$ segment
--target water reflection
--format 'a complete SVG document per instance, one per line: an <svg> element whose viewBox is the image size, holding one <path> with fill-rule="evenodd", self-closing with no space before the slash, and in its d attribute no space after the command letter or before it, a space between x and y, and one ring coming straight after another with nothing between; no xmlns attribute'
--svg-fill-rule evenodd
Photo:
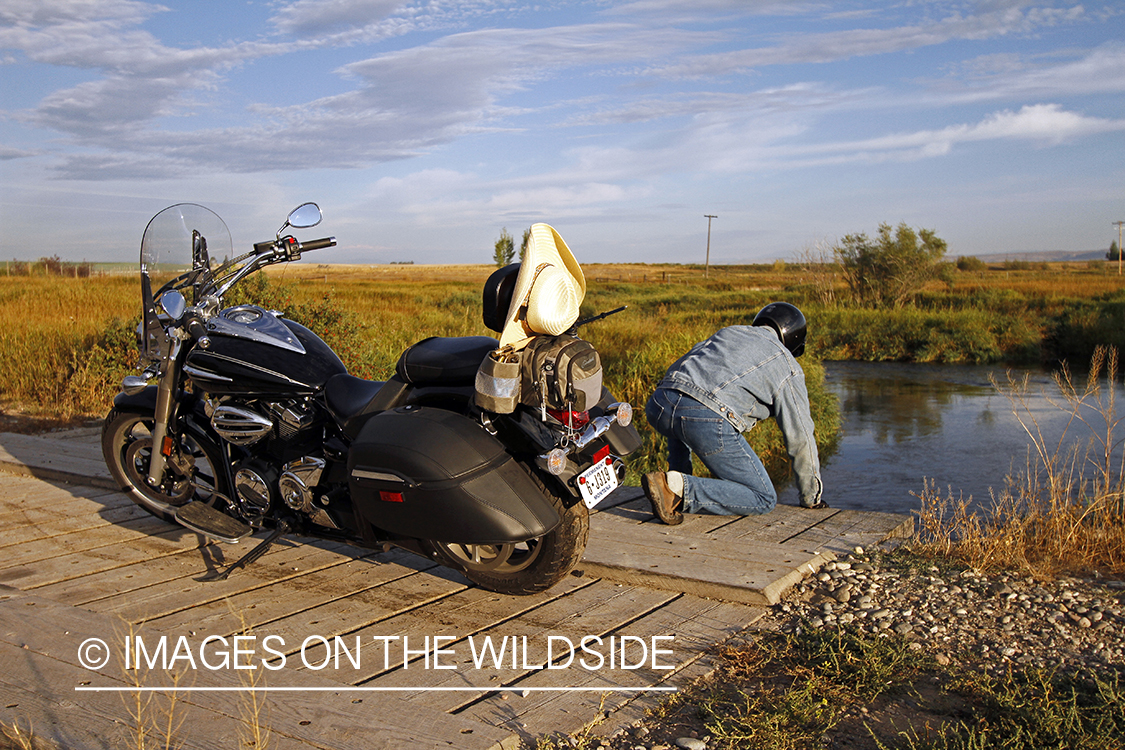
<svg viewBox="0 0 1125 750"><path fill-rule="evenodd" d="M1002 490L1006 476L1027 466L1030 439L1015 415L1012 402L992 386L989 375L1006 384L1009 373L1002 367L984 367L843 362L826 363L826 386L840 398L843 426L839 449L824 462L825 497L833 507L902 512L920 507L917 496L926 480L978 501L987 500L990 490ZM1018 370L1011 375L1018 380L1026 376L1029 382L1024 422L1033 419L1053 443L1067 430L1068 414L1050 403L1049 398L1058 401L1057 390L1049 373ZM782 502L796 503L796 491L791 486L782 490ZM1076 432L1072 425L1068 440L1087 440L1090 432Z"/></svg>

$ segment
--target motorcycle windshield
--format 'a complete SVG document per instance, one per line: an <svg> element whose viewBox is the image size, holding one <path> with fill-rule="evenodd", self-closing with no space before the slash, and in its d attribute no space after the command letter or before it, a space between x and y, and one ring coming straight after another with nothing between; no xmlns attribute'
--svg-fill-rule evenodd
<svg viewBox="0 0 1125 750"><path fill-rule="evenodd" d="M196 204L184 203L168 207L152 218L146 228L141 242L140 263L142 302L142 356L154 360L162 356L167 342L163 327L160 322L154 291L166 282L194 270L202 272L192 277L195 282L206 281L212 270L212 258L223 260L231 257L233 245L228 228L220 217L205 207Z"/></svg>
<svg viewBox="0 0 1125 750"><path fill-rule="evenodd" d="M141 273L152 276L161 275L170 276L192 270L194 256L198 252L192 237L204 237L208 256L220 260L230 257L233 245L229 230L221 218L210 210L197 204L183 203L168 207L152 218L146 228L142 239L140 257Z"/></svg>

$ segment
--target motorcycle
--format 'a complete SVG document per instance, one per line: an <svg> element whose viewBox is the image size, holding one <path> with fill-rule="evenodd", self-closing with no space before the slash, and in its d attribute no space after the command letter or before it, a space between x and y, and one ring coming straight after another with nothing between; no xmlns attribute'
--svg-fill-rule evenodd
<svg viewBox="0 0 1125 750"><path fill-rule="evenodd" d="M249 554L204 578L221 579L255 561L283 534L342 541L375 551L399 547L458 570L479 586L504 594L523 595L545 590L563 578L581 559L589 532L589 512L624 480L624 458L640 446L629 404L616 401L597 379L601 399L590 399L584 411L520 403L509 408L483 409L475 395L483 363L498 352L498 340L490 336L430 337L408 347L385 382L355 378L326 343L305 326L251 303L224 307L224 298L236 284L269 265L298 261L304 253L335 246L334 237L301 241L286 232L319 226L323 215L315 203L294 208L273 238L234 258L230 231L216 214L197 204L176 204L157 214L145 228L140 255L142 319L138 329L141 374L126 376L102 427L102 450L113 477L135 502L151 514L221 542L236 543L262 529L268 533ZM485 325L498 333L517 300L511 299L519 263L493 273L483 291ZM577 327L615 311L576 323L559 338L578 341Z"/></svg>

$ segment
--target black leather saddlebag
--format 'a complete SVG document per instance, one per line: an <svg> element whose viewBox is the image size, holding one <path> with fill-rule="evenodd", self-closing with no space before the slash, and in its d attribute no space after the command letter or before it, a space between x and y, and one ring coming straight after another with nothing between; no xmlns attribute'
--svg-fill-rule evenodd
<svg viewBox="0 0 1125 750"><path fill-rule="evenodd" d="M348 464L352 502L367 521L377 527L398 535L448 542L480 544L512 543L544 535L559 523L559 515L536 483L493 436L464 415L435 408L404 406L374 415L367 421L350 449Z"/></svg>

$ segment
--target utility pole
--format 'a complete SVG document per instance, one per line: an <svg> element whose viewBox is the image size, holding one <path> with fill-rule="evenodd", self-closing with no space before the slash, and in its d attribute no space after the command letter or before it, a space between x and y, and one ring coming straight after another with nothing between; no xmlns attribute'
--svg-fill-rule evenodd
<svg viewBox="0 0 1125 750"><path fill-rule="evenodd" d="M1122 226L1125 222L1121 221L1117 221L1112 223L1117 226L1119 231L1118 250L1118 274L1122 275L1122 248L1121 244L1122 232Z"/></svg>
<svg viewBox="0 0 1125 750"><path fill-rule="evenodd" d="M711 220L718 217L716 215L705 215L705 218L708 218L707 250L706 251L705 278L707 278L709 274L709 251L711 231Z"/></svg>

